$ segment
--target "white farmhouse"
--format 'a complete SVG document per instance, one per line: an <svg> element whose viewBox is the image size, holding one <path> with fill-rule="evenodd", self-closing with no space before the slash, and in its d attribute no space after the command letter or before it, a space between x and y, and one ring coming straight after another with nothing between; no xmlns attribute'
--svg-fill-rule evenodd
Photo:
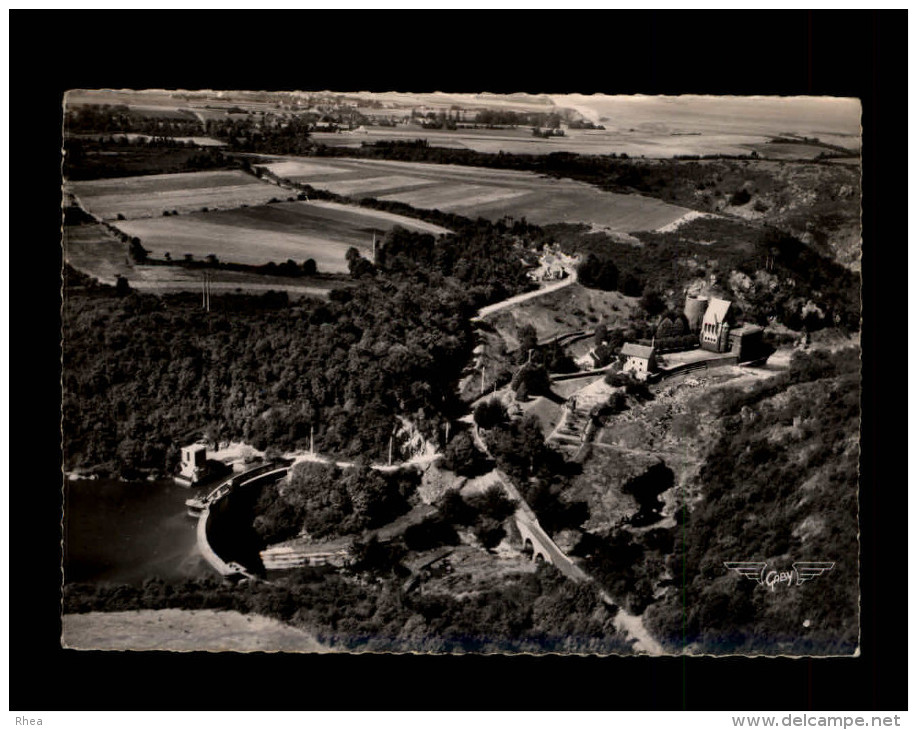
<svg viewBox="0 0 917 730"><path fill-rule="evenodd" d="M631 372L637 379L645 380L651 372L655 370L656 366L654 348L633 343L625 343L620 353L626 358L621 372Z"/></svg>

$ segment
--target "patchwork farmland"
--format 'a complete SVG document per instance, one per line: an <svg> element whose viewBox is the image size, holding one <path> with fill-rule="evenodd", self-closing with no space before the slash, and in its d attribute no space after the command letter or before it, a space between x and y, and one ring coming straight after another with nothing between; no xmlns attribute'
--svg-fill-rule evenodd
<svg viewBox="0 0 917 730"><path fill-rule="evenodd" d="M138 238L153 259L202 260L212 254L221 262L250 265L314 259L320 272L328 274L347 272L345 253L353 245L369 255L374 233L381 237L396 225L412 230L437 235L448 233L448 229L404 216L325 201L294 201L291 192L238 170L222 170L67 182L66 187L92 215L115 224L120 232ZM184 285L186 276L168 276L157 266L142 275L130 265L124 245L98 225L78 227L67 234L65 244L70 260L110 282L119 274L156 288Z"/></svg>
<svg viewBox="0 0 917 730"><path fill-rule="evenodd" d="M263 166L278 176L339 194L402 202L418 208L434 209L493 220L507 216L526 219L537 224L563 222L588 224L611 231L623 233L656 229L670 224L689 213L689 209L641 196L610 193L581 182L544 177L533 173L447 165L370 160L340 159L316 161L300 158L270 158Z"/></svg>
<svg viewBox="0 0 917 730"><path fill-rule="evenodd" d="M125 244L99 223L63 226L63 256L66 263L107 285L114 286L119 276L126 277L132 289L163 294L186 291L201 291L202 271L182 266L140 265L131 262ZM284 291L292 298L326 296L331 289L347 285L337 277L290 277L274 275L269 277L256 273L219 269L207 269L211 290L215 292L246 293L262 293L268 291Z"/></svg>
<svg viewBox="0 0 917 730"><path fill-rule="evenodd" d="M446 229L417 220L382 212L325 202L308 202L296 201L186 215L118 221L118 228L129 235L138 237L154 258L161 259L168 253L174 260L189 254L198 261L213 253L220 261L256 265L293 259L298 262L311 258L316 261L319 271L327 273L347 272L345 253L352 245L367 253L371 251L373 232L381 236L397 224L408 229L437 235L447 233Z"/></svg>
<svg viewBox="0 0 917 730"><path fill-rule="evenodd" d="M117 219L119 215L127 219L148 218L176 211L183 213L217 208L225 209L266 203L282 194L276 187L238 170L167 174L68 182L68 189L77 195L84 207L95 215L108 220Z"/></svg>
<svg viewBox="0 0 917 730"><path fill-rule="evenodd" d="M418 126L404 129L369 127L358 131L329 133L318 132L312 136L316 141L328 146L359 148L364 142L395 141L409 142L419 138L425 139L430 146L450 148L467 149L490 154L505 153L542 155L560 152L590 155L626 154L632 157L671 158L677 155L745 155L757 145L765 145L771 137L765 134L707 133L701 135L673 133L667 130L641 129L595 130L567 130L565 136L542 138L533 136L529 128L505 129L460 129L456 131L428 130ZM805 151L800 150L795 158L805 156Z"/></svg>

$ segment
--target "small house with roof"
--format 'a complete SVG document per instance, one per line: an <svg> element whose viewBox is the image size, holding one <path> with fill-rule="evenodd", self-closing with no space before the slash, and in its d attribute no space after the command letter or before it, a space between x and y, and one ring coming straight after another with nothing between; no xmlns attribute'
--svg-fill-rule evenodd
<svg viewBox="0 0 917 730"><path fill-rule="evenodd" d="M746 324L732 329L728 333L729 341L729 350L737 355L739 362L753 360L761 356L764 351L763 342L763 329L755 325Z"/></svg>
<svg viewBox="0 0 917 730"><path fill-rule="evenodd" d="M631 372L638 380L644 380L656 369L655 352L653 347L641 345L634 343L625 343L620 353L626 358L621 372Z"/></svg>
<svg viewBox="0 0 917 730"><path fill-rule="evenodd" d="M181 448L181 460L180 471L175 480L187 484L194 484L200 481L206 476L208 471L207 464L207 449L206 444L198 442Z"/></svg>

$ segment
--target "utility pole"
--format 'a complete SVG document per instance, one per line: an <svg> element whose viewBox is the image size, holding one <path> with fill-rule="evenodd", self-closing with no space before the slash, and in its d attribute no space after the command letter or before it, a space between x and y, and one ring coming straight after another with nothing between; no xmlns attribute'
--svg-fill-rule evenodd
<svg viewBox="0 0 917 730"><path fill-rule="evenodd" d="M310 454L314 457L315 452L314 451L314 426L310 424Z"/></svg>
<svg viewBox="0 0 917 730"><path fill-rule="evenodd" d="M373 232L372 251L373 263L375 263L376 255L376 233L374 229Z"/></svg>
<svg viewBox="0 0 917 730"><path fill-rule="evenodd" d="M203 272L202 289L202 308L209 312L210 310L210 296L211 292L210 281L210 276L208 272Z"/></svg>
<svg viewBox="0 0 917 730"><path fill-rule="evenodd" d="M449 440L449 438L450 424L448 420L445 425L445 440L447 444Z"/></svg>
<svg viewBox="0 0 917 730"><path fill-rule="evenodd" d="M390 436L388 452L388 465L391 466L392 462L393 436Z"/></svg>

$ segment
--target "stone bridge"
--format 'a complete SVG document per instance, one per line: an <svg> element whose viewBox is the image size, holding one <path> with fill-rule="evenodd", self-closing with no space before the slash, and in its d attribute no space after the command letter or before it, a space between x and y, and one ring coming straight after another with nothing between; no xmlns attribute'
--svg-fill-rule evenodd
<svg viewBox="0 0 917 730"><path fill-rule="evenodd" d="M523 519L517 515L515 518L515 523L520 535L524 552L531 555L533 560L552 563L551 557L548 551L544 547L543 543L539 540L539 536L535 534L531 526Z"/></svg>
<svg viewBox="0 0 917 730"><path fill-rule="evenodd" d="M587 575L563 553L538 523L537 519L533 520L527 516L523 510L518 509L513 518L521 536L524 552L531 553L533 560L551 563L564 575L571 580L578 581L588 580Z"/></svg>
<svg viewBox="0 0 917 730"><path fill-rule="evenodd" d="M528 504L511 479L498 468L493 472L509 497L516 502L517 506L513 518L521 537L525 552L531 551L533 560L541 560L552 564L565 576L575 581L584 581L589 579L585 572L576 565L554 542L541 526L534 511ZM490 455L475 423L472 432L475 443L485 454Z"/></svg>

